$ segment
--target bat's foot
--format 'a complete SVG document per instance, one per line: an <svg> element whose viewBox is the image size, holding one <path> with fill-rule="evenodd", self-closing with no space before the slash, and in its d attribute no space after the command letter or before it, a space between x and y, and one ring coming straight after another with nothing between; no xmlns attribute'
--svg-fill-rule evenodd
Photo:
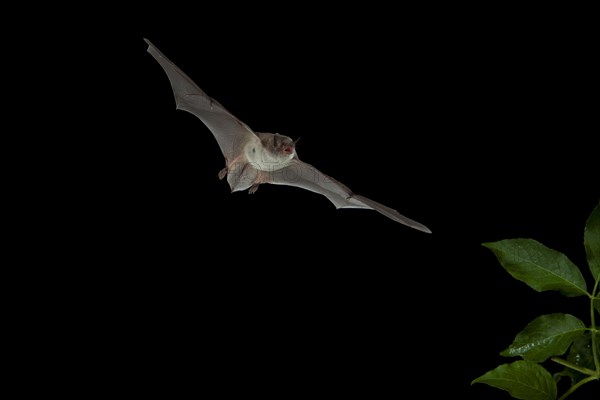
<svg viewBox="0 0 600 400"><path fill-rule="evenodd" d="M260 185L261 184L256 184L252 185L248 191L249 194L254 194L257 190Z"/></svg>
<svg viewBox="0 0 600 400"><path fill-rule="evenodd" d="M226 167L221 170L220 170L218 174L218 178L221 180L226 176L228 172L228 168Z"/></svg>

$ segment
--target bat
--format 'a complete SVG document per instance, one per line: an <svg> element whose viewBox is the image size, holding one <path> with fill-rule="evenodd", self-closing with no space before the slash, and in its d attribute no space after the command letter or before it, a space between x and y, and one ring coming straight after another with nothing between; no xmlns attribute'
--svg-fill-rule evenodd
<svg viewBox="0 0 600 400"><path fill-rule="evenodd" d="M374 210L395 221L421 231L431 233L426 226L402 215L397 211L368 198L354 193L346 186L320 171L311 165L300 160L295 148L296 142L287 136L276 133L267 133L255 132L197 86L190 78L165 56L149 41L149 40L144 39L148 46L147 50L166 72L174 94L177 109L187 111L200 119L213 134L225 158L225 166L218 174L219 180L226 177L232 192L247 190L250 194L255 192L261 184L291 185L323 195L333 203L336 208L353 208Z"/></svg>

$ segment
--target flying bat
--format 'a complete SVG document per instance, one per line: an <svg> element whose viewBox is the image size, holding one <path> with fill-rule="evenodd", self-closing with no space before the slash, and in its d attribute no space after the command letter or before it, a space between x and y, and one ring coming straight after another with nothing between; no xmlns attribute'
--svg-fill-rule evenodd
<svg viewBox="0 0 600 400"><path fill-rule="evenodd" d="M247 190L253 194L260 185L265 183L294 186L324 195L338 208L354 208L374 210L395 221L424 232L432 233L426 226L404 216L395 210L370 199L354 193L346 186L299 159L295 147L296 142L289 137L275 133L254 132L250 127L238 119L198 87L190 78L165 56L149 41L149 40L144 39L149 46L147 50L163 68L170 80L176 103L176 108L189 112L199 118L213 134L225 158L225 167L217 174L221 180L226 177L232 192Z"/></svg>

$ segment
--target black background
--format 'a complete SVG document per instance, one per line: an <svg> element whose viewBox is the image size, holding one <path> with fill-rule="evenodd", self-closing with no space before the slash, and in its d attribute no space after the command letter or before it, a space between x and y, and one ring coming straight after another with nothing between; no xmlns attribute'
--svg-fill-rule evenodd
<svg viewBox="0 0 600 400"><path fill-rule="evenodd" d="M75 232L79 244L86 269L76 289L96 300L82 308L100 357L112 359L115 379L173 392L180 389L201 393L216 389L224 394L357 396L367 398L406 396L415 389L421 398L442 392L450 397L508 399L506 392L469 382L501 363L515 361L498 356L526 324L542 313L571 312L588 323L589 309L584 298L566 300L557 293L538 293L508 275L482 243L509 238L533 238L570 256L591 283L582 242L584 222L599 199L596 109L588 97L592 90L592 52L586 46L587 28L573 15L556 10L362 8L304 9L298 6L245 10L233 5L193 11L182 7L137 14L117 31L107 19L91 60L86 89L105 93L110 100L88 115L90 132L98 119L103 132L86 134L79 157L93 160L93 172L87 174L82 210ZM368 210L337 210L323 196L291 187L262 185L256 194L230 193L227 183L216 178L225 162L210 131L193 115L177 110L166 74L147 52L143 38L149 39L207 93L256 131L275 132L300 139L297 150L300 157L365 196L375 199L430 227L431 236L404 226ZM573 400L599 390L595 383Z"/></svg>

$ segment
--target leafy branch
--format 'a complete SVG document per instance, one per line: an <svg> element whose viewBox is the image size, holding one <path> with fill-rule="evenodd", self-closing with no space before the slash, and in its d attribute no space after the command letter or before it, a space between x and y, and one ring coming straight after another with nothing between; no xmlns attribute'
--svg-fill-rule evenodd
<svg viewBox="0 0 600 400"><path fill-rule="evenodd" d="M511 275L539 292L550 290L555 290L567 297L586 296L590 299L590 322L588 326L578 318L570 314L558 313L542 315L530 322L515 338L512 344L499 354L506 357L519 357L523 359L509 364L503 364L473 380L471 384L482 383L507 391L513 398L525 400L556 400L558 395L557 381L564 377L570 378L570 385L557 400L563 400L587 383L600 380L600 329L595 319L600 311L600 202L588 217L584 231L584 247L589 268L594 281L591 292L587 290L587 284L580 269L562 253L547 247L532 239L510 239L482 244L493 252L504 269ZM553 376L543 365L548 360L560 365L565 368Z"/></svg>

